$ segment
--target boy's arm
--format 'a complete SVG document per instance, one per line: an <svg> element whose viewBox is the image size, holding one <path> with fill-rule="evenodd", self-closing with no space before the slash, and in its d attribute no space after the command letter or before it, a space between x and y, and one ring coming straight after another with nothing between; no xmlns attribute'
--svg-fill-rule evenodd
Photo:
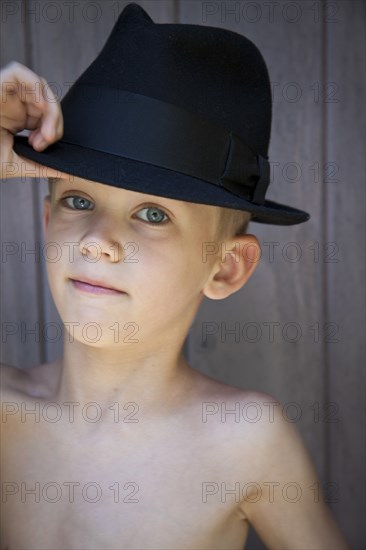
<svg viewBox="0 0 366 550"><path fill-rule="evenodd" d="M267 421L262 433L260 464L265 473L259 483L261 488L259 492L254 490L239 506L259 536L269 549L314 550L349 550L349 546L338 527L324 498L318 477L310 457L294 425L285 419L282 414L283 406L271 397L262 401L276 403L273 421ZM338 494L340 501L342 496Z"/></svg>
<svg viewBox="0 0 366 550"><path fill-rule="evenodd" d="M0 179L24 177L62 177L63 173L48 167L46 169L41 165L16 154L13 149L15 134L24 130L33 130L28 138L28 143L32 145L35 150L42 151L52 143L60 139L63 134L63 118L60 104L50 88L46 89L47 81L23 65L17 62L12 62L1 69L0 74Z"/></svg>

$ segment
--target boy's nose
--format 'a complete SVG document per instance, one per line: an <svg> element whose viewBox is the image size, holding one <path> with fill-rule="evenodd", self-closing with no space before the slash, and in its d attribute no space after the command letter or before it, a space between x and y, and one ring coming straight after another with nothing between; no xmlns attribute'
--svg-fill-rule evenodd
<svg viewBox="0 0 366 550"><path fill-rule="evenodd" d="M106 260L114 263L123 261L125 254L125 247L123 243L119 241L114 241L111 239L94 236L90 235L80 240L79 249L85 260L91 263L97 263L95 262Z"/></svg>
<svg viewBox="0 0 366 550"><path fill-rule="evenodd" d="M95 211L87 220L83 230L79 235L80 240L79 245L79 250L85 260L91 263L106 260L113 263L131 260L126 259L138 250L137 243L131 243L133 237L127 221L124 217L124 213L113 209Z"/></svg>

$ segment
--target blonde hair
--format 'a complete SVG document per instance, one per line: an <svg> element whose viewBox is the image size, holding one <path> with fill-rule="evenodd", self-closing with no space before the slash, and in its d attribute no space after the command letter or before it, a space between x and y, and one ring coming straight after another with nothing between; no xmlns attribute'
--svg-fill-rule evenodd
<svg viewBox="0 0 366 550"><path fill-rule="evenodd" d="M219 220L216 235L217 239L233 238L233 237L245 235L247 232L249 223L251 219L251 213L247 211L240 210L222 207L218 207L219 209Z"/></svg>

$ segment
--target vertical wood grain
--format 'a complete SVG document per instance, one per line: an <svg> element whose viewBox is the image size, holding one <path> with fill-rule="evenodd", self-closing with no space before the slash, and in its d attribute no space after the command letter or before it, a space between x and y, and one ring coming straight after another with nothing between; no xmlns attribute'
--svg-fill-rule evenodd
<svg viewBox="0 0 366 550"><path fill-rule="evenodd" d="M327 240L336 244L339 249L339 262L327 264L325 297L327 306L327 319L337 327L339 341L335 344L329 344L327 349L328 367L328 397L339 409L339 422L329 422L328 480L333 500L332 507L337 518L343 526L352 548L364 548L366 539L365 472L366 456L365 389L365 197L366 171L365 167L366 119L365 87L366 81L365 36L366 4L358 0L351 2L340 2L336 25L328 25L327 56L327 79L339 88L339 102L327 102L326 121L325 160L337 169L326 186L326 224Z"/></svg>
<svg viewBox="0 0 366 550"><path fill-rule="evenodd" d="M27 181L26 177L0 182L0 230L2 251L1 258L0 296L1 340L1 361L19 368L26 368L39 363L42 359L43 344L41 334L41 329L43 321L41 288L39 283L40 263L38 254L31 251L37 251L37 238L39 226L36 204L37 199L36 184L37 180ZM28 21L22 15L23 2L18 1L1 4L1 34L0 65L2 67L11 61L17 61L27 66L31 64L31 44Z"/></svg>

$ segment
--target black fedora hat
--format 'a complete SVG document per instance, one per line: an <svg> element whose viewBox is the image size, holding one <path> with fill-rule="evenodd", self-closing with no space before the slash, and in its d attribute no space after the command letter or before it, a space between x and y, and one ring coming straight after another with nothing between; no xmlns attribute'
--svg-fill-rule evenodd
<svg viewBox="0 0 366 550"><path fill-rule="evenodd" d="M264 199L270 180L268 152L271 126L272 106L270 83L266 64L257 47L245 37L235 32L220 28L189 24L156 24L139 4L130 3L122 11L100 53L68 91L60 102L65 124L63 137L42 152L37 152L29 145L27 136L14 136L14 150L19 155L56 170L111 186L186 201L249 211L253 221L269 224L292 225L307 221L311 217L305 211Z"/></svg>

